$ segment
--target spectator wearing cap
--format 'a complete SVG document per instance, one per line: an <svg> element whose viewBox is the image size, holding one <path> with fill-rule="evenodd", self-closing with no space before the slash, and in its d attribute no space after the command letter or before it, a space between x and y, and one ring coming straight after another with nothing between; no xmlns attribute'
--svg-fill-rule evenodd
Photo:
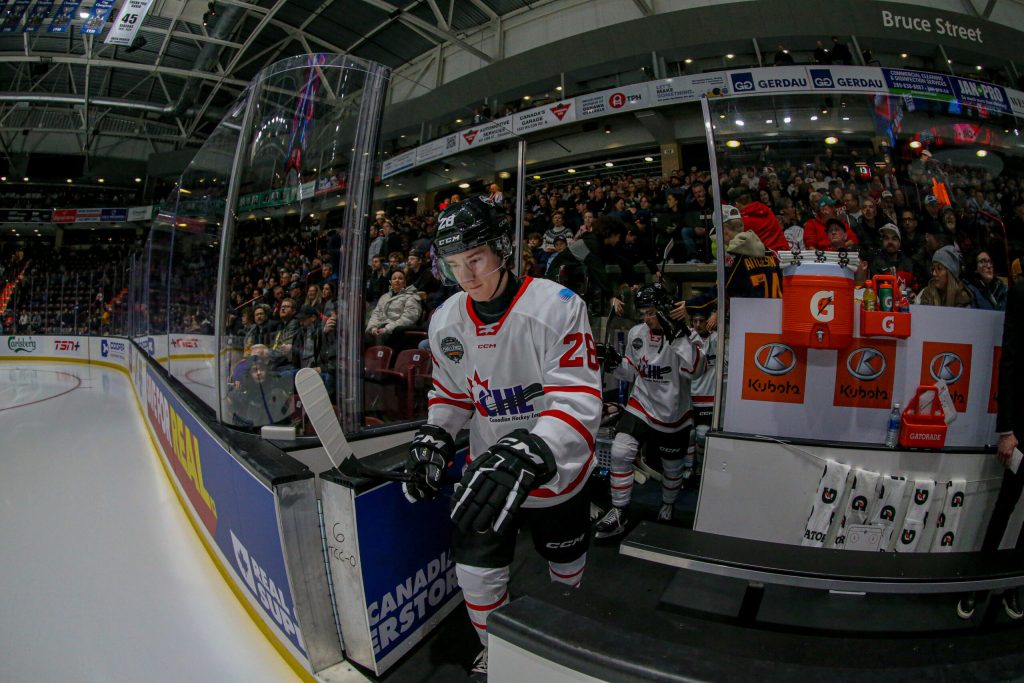
<svg viewBox="0 0 1024 683"><path fill-rule="evenodd" d="M880 274L893 274L909 286L916 291L916 284L914 276L914 261L902 251L901 233L898 227L891 223L886 223L879 230L879 234L882 245L869 264L869 275L873 277Z"/></svg>
<svg viewBox="0 0 1024 683"><path fill-rule="evenodd" d="M836 217L831 217L826 220L826 233L829 245L828 251L837 251L849 249L852 245L847 238L847 226L842 220Z"/></svg>
<svg viewBox="0 0 1024 683"><path fill-rule="evenodd" d="M806 249L823 250L831 249L827 233L827 221L831 218L836 218L835 209L835 202L831 197L823 196L818 202L818 213L805 223L803 239ZM858 243L856 236L844 221L847 231L847 241L854 245Z"/></svg>
<svg viewBox="0 0 1024 683"><path fill-rule="evenodd" d="M921 217L920 223L925 232L930 232L930 229L933 225L942 228L941 217L942 207L938 199L935 195L930 194L925 196L924 201L924 213Z"/></svg>
<svg viewBox="0 0 1024 683"><path fill-rule="evenodd" d="M980 251L975 258L975 272L967 278L967 287L971 297L972 307L977 309L1002 311L1006 309L1008 289L1001 279L996 277L993 260L987 251Z"/></svg>
<svg viewBox="0 0 1024 683"><path fill-rule="evenodd" d="M931 271L932 277L927 287L922 290L918 296L917 303L925 305L952 307L971 307L971 297L966 288L960 280L960 255L953 246L947 245L937 250L932 256Z"/></svg>
<svg viewBox="0 0 1024 683"><path fill-rule="evenodd" d="M414 249L407 256L405 273L408 284L416 289L421 299L426 300L428 296L438 290L439 284L437 280L433 275L430 267L425 261L424 252Z"/></svg>
<svg viewBox="0 0 1024 683"><path fill-rule="evenodd" d="M882 191L879 202L879 211L887 217L886 220L892 221L898 214L895 203L894 193L887 189Z"/></svg>
<svg viewBox="0 0 1024 683"><path fill-rule="evenodd" d="M290 363L293 368L290 373L282 373L293 376L298 369L311 368L319 373L329 393L333 395L335 389L336 357L336 316L332 315L324 323L317 308L310 306L303 306L297 316L300 328L291 348Z"/></svg>
<svg viewBox="0 0 1024 683"><path fill-rule="evenodd" d="M789 249L789 244L785 236L781 225L769 206L760 201L753 199L750 190L741 189L735 193L734 205L740 212L746 230L750 230L755 233L766 248L777 253Z"/></svg>

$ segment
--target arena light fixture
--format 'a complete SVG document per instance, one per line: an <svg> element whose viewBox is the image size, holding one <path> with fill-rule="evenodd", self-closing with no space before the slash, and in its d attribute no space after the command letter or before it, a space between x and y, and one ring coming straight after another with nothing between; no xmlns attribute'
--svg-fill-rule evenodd
<svg viewBox="0 0 1024 683"><path fill-rule="evenodd" d="M977 71L981 71L983 70L983 66L981 65L977 65L976 68Z"/></svg>
<svg viewBox="0 0 1024 683"><path fill-rule="evenodd" d="M982 158L986 157L988 154L987 150L983 149L979 149L975 153L977 157Z"/></svg>
<svg viewBox="0 0 1024 683"><path fill-rule="evenodd" d="M530 95L525 95L523 98L524 101L529 101L532 99Z"/></svg>
<svg viewBox="0 0 1024 683"><path fill-rule="evenodd" d="M829 136L824 139L825 144L829 145L833 145L837 143L838 143L839 139L835 136Z"/></svg>
<svg viewBox="0 0 1024 683"><path fill-rule="evenodd" d="M556 85L555 89L557 92L561 92L563 89L561 85L557 86Z"/></svg>
<svg viewBox="0 0 1024 683"><path fill-rule="evenodd" d="M843 119L841 120L845 121L849 121L850 119L850 117L849 116L845 116L841 118Z"/></svg>
<svg viewBox="0 0 1024 683"><path fill-rule="evenodd" d="M419 197L414 197L411 199L415 202L417 202L419 201Z"/></svg>
<svg viewBox="0 0 1024 683"><path fill-rule="evenodd" d="M84 19L88 19L90 16L90 12L86 10L81 10L79 13L79 18Z"/></svg>
<svg viewBox="0 0 1024 683"><path fill-rule="evenodd" d="M534 175L531 177L535 180L541 180L541 176L539 175Z"/></svg>
<svg viewBox="0 0 1024 683"><path fill-rule="evenodd" d="M694 60L691 58L687 58L683 60L685 64L692 64Z"/></svg>
<svg viewBox="0 0 1024 683"><path fill-rule="evenodd" d="M816 115L812 115L810 118L811 121L816 121L818 120L818 116Z"/></svg>
<svg viewBox="0 0 1024 683"><path fill-rule="evenodd" d="M654 161L653 157L649 156L645 156L644 159L644 161L649 163Z"/></svg>
<svg viewBox="0 0 1024 683"><path fill-rule="evenodd" d="M136 177L134 180L134 182L139 183L143 182L142 181L141 177Z"/></svg>
<svg viewBox="0 0 1024 683"><path fill-rule="evenodd" d="M952 64L953 62L953 60L951 59L947 59L947 64Z"/></svg>
<svg viewBox="0 0 1024 683"><path fill-rule="evenodd" d="M732 139L734 140L729 140L725 142L725 145L730 148L738 148L742 144L737 140Z"/></svg>
<svg viewBox="0 0 1024 683"><path fill-rule="evenodd" d="M783 122L787 124L791 123L791 117L787 116L785 118L784 116Z"/></svg>
<svg viewBox="0 0 1024 683"><path fill-rule="evenodd" d="M613 167L614 165L614 163L610 161L604 163L605 167Z"/></svg>
<svg viewBox="0 0 1024 683"><path fill-rule="evenodd" d="M914 140L910 142L908 146L912 149L919 149L922 145L921 141Z"/></svg>
<svg viewBox="0 0 1024 683"><path fill-rule="evenodd" d="M71 184L73 183L73 179L69 178L67 180L66 178L66 183Z"/></svg>
<svg viewBox="0 0 1024 683"><path fill-rule="evenodd" d="M463 119L459 118L458 117L455 121L456 124L460 124L463 123Z"/></svg>
<svg viewBox="0 0 1024 683"><path fill-rule="evenodd" d="M900 53L900 57L903 59L909 58L908 57L908 53L907 53L903 52L905 53Z"/></svg>
<svg viewBox="0 0 1024 683"><path fill-rule="evenodd" d="M463 182L457 186L461 189L468 189L471 185L467 182Z"/></svg>
<svg viewBox="0 0 1024 683"><path fill-rule="evenodd" d="M568 168L566 172L569 174L574 174L577 172L576 169L572 168Z"/></svg>
<svg viewBox="0 0 1024 683"><path fill-rule="evenodd" d="M7 177L5 176L0 176L0 182L5 182L7 181Z"/></svg>
<svg viewBox="0 0 1024 683"><path fill-rule="evenodd" d="M271 217L269 216L267 216L262 220L267 221L271 221Z"/></svg>
<svg viewBox="0 0 1024 683"><path fill-rule="evenodd" d="M28 177L23 177L23 181L25 182L29 182L30 180L30 178Z"/></svg>
<svg viewBox="0 0 1024 683"><path fill-rule="evenodd" d="M727 116L723 113L718 117L721 119L725 119L726 117Z"/></svg>
<svg viewBox="0 0 1024 683"><path fill-rule="evenodd" d="M735 125L742 127L746 124L745 123L742 119L738 119L736 120L735 121Z"/></svg>
<svg viewBox="0 0 1024 683"><path fill-rule="evenodd" d="M502 171L498 173L498 177L502 179L508 179L511 177L511 173L507 171Z"/></svg>
<svg viewBox="0 0 1024 683"><path fill-rule="evenodd" d="M612 130L611 131L611 126L606 124L604 127L604 133L607 134L611 134Z"/></svg>
<svg viewBox="0 0 1024 683"><path fill-rule="evenodd" d="M726 59L732 59L736 56L735 55L730 53L725 55Z"/></svg>
<svg viewBox="0 0 1024 683"><path fill-rule="evenodd" d="M767 124L773 124L773 119L766 119L765 122Z"/></svg>
<svg viewBox="0 0 1024 683"><path fill-rule="evenodd" d="M105 179L103 178L98 178L98 182L101 183L105 183Z"/></svg>

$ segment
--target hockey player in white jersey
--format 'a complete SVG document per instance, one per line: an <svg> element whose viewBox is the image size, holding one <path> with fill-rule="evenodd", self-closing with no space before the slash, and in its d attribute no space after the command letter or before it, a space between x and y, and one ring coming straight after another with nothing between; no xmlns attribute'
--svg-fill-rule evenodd
<svg viewBox="0 0 1024 683"><path fill-rule="evenodd" d="M706 435L710 428L716 399L716 374L715 369L717 362L718 333L708 315L701 311L690 315L691 328L699 335L706 360L706 366L704 372L693 380L690 388L694 414L694 428L691 432L690 447L684 466L684 480L688 480L692 475L694 469L699 469L703 459L703 453Z"/></svg>
<svg viewBox="0 0 1024 683"><path fill-rule="evenodd" d="M683 482L683 468L693 417L690 394L690 381L704 373L706 361L698 336L668 318L673 298L659 282L641 288L634 298L644 321L629 331L624 357L609 349L605 349L605 369L621 379L634 380L634 385L611 448L611 496L613 506L595 527L595 538L603 539L623 534L626 524L626 509L630 501L634 481L633 466L640 447L646 444L660 455L663 464L662 505L658 514L658 520L671 521L674 504Z"/></svg>
<svg viewBox="0 0 1024 683"><path fill-rule="evenodd" d="M576 586L581 582L589 541L589 501L581 493L595 463L595 437L601 417L602 397L599 388L599 361L584 302L572 292L549 280L515 277L508 265L513 254L510 222L498 208L479 196L451 205L440 214L434 243L439 271L465 291L451 297L432 315L428 338L433 355L433 388L429 395L427 424L419 429L411 445L406 470L426 477L423 485L404 485L409 500L429 499L438 494L445 468L454 460L454 436L463 428L470 429L469 463L452 497L453 551L458 579L471 620L484 647L473 668L474 677L486 676L487 615L508 602L509 571L520 527L530 526L535 548L548 561L550 580Z"/></svg>

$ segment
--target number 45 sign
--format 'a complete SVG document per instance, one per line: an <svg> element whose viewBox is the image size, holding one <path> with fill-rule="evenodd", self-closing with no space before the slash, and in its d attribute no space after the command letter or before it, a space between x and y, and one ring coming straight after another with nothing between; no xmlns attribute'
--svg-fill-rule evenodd
<svg viewBox="0 0 1024 683"><path fill-rule="evenodd" d="M152 0L125 0L112 26L104 43L109 44L128 46L132 44L139 29L152 3Z"/></svg>

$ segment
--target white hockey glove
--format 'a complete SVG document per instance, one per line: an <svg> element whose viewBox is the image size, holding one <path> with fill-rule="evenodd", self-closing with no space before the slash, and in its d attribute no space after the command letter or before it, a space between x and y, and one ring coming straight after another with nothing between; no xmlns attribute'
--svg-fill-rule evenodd
<svg viewBox="0 0 1024 683"><path fill-rule="evenodd" d="M405 468L407 473L423 477L419 483L403 483L403 493L410 502L415 502L433 499L438 494L444 473L455 453L454 439L443 429L434 425L426 424L419 429L410 444L408 457Z"/></svg>
<svg viewBox="0 0 1024 683"><path fill-rule="evenodd" d="M473 460L466 468L461 481L456 485L450 517L463 533L468 533L471 529L481 533L491 530L500 535L507 529L531 491L553 479L557 472L553 454L545 442L525 429L518 429L499 440L496 444Z"/></svg>

